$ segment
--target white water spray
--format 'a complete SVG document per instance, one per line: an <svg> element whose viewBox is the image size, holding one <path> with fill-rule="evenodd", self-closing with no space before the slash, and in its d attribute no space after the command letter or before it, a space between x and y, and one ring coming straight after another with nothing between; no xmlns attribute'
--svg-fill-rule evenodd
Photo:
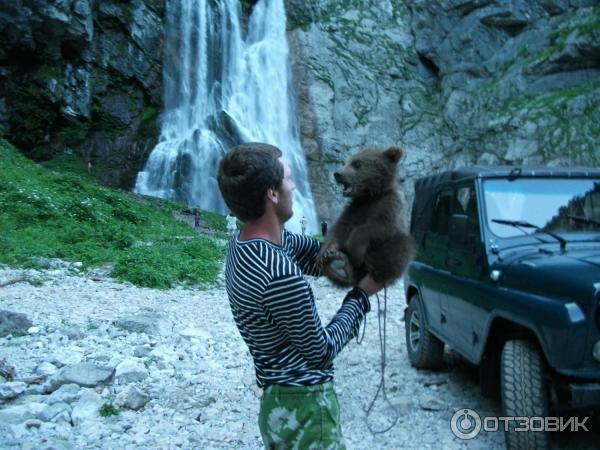
<svg viewBox="0 0 600 450"><path fill-rule="evenodd" d="M299 232L301 216L306 216L309 231L316 233L318 228L306 166L295 118L286 28L286 19L283 0L259 0L254 7L245 34L240 20L241 10L239 0L168 0L166 14L165 64L164 69L165 105L159 142L153 150L143 171L138 174L134 192L180 201L189 205L220 213L226 213L226 206L220 195L216 178L218 161L231 146L245 142L263 142L280 147L291 168L295 182L294 215L286 227Z"/></svg>

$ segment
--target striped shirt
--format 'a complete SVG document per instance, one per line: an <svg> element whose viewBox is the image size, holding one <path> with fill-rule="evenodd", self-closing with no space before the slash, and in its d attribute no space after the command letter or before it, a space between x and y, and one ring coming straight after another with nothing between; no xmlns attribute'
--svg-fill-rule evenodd
<svg viewBox="0 0 600 450"><path fill-rule="evenodd" d="M327 326L322 325L317 312L311 287L304 275L321 275L315 263L321 244L310 237L291 233L284 229L281 246L263 239L239 240L236 235L231 240L226 263L226 287L233 316L240 333L249 349L254 361L257 384L261 387L272 384L293 386L312 385L333 379L333 359L352 338L357 335L361 321L370 308L368 297L362 290L354 288L346 297L337 313Z"/></svg>

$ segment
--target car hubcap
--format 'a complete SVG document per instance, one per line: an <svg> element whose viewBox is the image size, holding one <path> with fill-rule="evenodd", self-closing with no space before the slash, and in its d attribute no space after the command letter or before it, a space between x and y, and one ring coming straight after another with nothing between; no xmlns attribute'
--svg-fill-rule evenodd
<svg viewBox="0 0 600 450"><path fill-rule="evenodd" d="M417 351L420 341L420 326L418 312L414 311L411 316L410 320L409 329L409 340L412 351Z"/></svg>

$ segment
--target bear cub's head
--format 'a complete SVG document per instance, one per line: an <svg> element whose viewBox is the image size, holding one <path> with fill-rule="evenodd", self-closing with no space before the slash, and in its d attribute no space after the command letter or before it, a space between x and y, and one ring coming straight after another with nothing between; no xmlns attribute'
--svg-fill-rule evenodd
<svg viewBox="0 0 600 450"><path fill-rule="evenodd" d="M338 172L334 173L335 181L342 186L343 190L343 196L353 199L376 197L380 196L394 185L398 163L403 155L402 149L396 147L392 147L382 151L370 149L364 150L354 155L347 160L343 168Z"/></svg>

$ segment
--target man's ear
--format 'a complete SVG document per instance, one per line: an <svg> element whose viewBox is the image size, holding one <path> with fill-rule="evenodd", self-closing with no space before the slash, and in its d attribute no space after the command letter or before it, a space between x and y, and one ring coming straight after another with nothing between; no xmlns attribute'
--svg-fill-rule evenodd
<svg viewBox="0 0 600 450"><path fill-rule="evenodd" d="M266 198L274 203L278 203L278 195L277 191L273 188L269 188L266 193Z"/></svg>

